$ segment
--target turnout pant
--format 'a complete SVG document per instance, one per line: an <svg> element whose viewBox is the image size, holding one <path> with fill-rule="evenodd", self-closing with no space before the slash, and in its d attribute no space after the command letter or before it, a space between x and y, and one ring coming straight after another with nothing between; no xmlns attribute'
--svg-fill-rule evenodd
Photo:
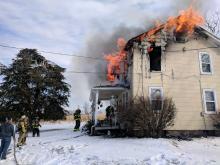
<svg viewBox="0 0 220 165"><path fill-rule="evenodd" d="M26 132L19 132L18 144L16 145L20 146L24 144L25 144L26 140Z"/></svg>
<svg viewBox="0 0 220 165"><path fill-rule="evenodd" d="M80 120L76 120L76 124L75 125L74 130L78 130L80 126Z"/></svg>
<svg viewBox="0 0 220 165"><path fill-rule="evenodd" d="M28 131L27 133L26 131L25 136L22 140L22 143L23 145L26 144L26 140L28 136Z"/></svg>
<svg viewBox="0 0 220 165"><path fill-rule="evenodd" d="M0 159L6 159L7 151L10 145L11 141L11 137L2 137L0 151Z"/></svg>
<svg viewBox="0 0 220 165"><path fill-rule="evenodd" d="M34 138L36 133L39 138L40 134L39 128L33 128L33 136Z"/></svg>

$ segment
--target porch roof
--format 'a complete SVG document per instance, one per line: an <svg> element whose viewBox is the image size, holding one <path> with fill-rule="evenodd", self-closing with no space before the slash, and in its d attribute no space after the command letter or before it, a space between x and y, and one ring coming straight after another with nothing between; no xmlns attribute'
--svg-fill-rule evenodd
<svg viewBox="0 0 220 165"><path fill-rule="evenodd" d="M100 93L99 94L99 100L109 100L113 94L113 96L116 96L118 97L123 92L127 90L127 88L119 86L95 86L97 87L93 87L91 90L90 97L90 101L92 101L95 97L96 92Z"/></svg>

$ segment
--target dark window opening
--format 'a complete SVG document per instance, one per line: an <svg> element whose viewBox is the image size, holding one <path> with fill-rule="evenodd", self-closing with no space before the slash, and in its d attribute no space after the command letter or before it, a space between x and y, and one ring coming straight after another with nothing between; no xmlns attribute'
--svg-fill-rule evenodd
<svg viewBox="0 0 220 165"><path fill-rule="evenodd" d="M175 40L176 42L180 43L184 43L188 41L187 34L186 32L174 32Z"/></svg>
<svg viewBox="0 0 220 165"><path fill-rule="evenodd" d="M151 52L149 52L150 62L150 71L161 71L161 47L159 46L152 46L152 48L153 48Z"/></svg>

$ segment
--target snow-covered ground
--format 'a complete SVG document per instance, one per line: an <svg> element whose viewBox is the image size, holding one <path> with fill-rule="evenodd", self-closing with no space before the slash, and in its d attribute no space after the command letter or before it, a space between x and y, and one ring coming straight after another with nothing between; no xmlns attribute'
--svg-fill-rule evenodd
<svg viewBox="0 0 220 165"><path fill-rule="evenodd" d="M53 124L45 123L42 127L41 137L31 137L31 133L27 140L27 145L20 150L17 151L17 157L20 165L95 165L103 165L107 164L114 165L152 165L167 165L171 164L180 165L200 165L213 164L220 165L220 138L205 138L193 139L193 141L180 141L172 139L158 139L144 138L140 139L136 138L111 138L100 136L93 137L89 136L77 136L82 133L72 131L73 127L73 123L65 123ZM8 155L8 159L0 162L0 164L7 165L14 165L13 152Z"/></svg>

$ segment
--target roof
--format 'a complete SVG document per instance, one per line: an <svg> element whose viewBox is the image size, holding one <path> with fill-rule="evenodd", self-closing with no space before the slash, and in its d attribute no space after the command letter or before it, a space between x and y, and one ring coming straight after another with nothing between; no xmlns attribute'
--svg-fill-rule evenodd
<svg viewBox="0 0 220 165"><path fill-rule="evenodd" d="M206 29L200 26L197 26L195 29L196 32L201 33L207 37L209 37L213 39L216 43L219 47L220 45L220 38L219 38L213 34L211 33ZM133 44L133 42L140 42L140 37L145 34L149 32L151 30L144 32L134 37L129 40L128 41L125 47L125 50L128 50ZM163 25L162 25L154 32L156 33L162 30L163 29Z"/></svg>
<svg viewBox="0 0 220 165"><path fill-rule="evenodd" d="M206 35L214 40L215 40L219 47L220 45L220 38L217 37L217 36L210 32L206 29L200 26L201 27L197 27L198 30L202 33Z"/></svg>
<svg viewBox="0 0 220 165"><path fill-rule="evenodd" d="M96 86L91 89L93 90L97 90L95 89L102 90L115 89L126 89L127 87L123 85L99 85L101 86Z"/></svg>
<svg viewBox="0 0 220 165"><path fill-rule="evenodd" d="M112 95L117 96L118 96L123 93L123 92L127 90L127 88L122 86L113 86L108 85L104 86L97 86L92 88L91 91L90 96L90 100L94 100L95 99L95 95L98 91L99 95L99 99L102 100L108 100L110 99Z"/></svg>
<svg viewBox="0 0 220 165"><path fill-rule="evenodd" d="M134 42L140 42L140 37L145 34L152 30L151 28L150 30L149 30L138 35L134 37L129 40L128 41L125 47L125 50L128 50L129 48L133 43ZM162 26L161 24L159 28L158 26L158 29L154 32L158 33L157 32L162 30L164 26L164 24L162 24Z"/></svg>

